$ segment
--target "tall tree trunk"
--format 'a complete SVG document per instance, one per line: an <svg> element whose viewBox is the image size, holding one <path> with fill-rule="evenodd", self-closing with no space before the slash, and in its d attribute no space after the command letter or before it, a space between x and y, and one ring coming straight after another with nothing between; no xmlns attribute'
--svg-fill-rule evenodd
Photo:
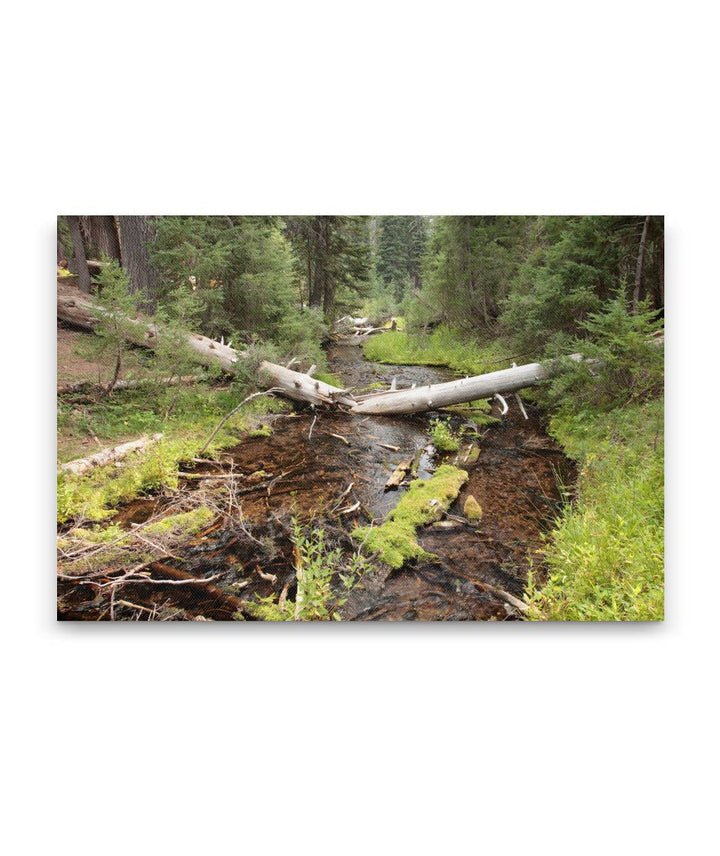
<svg viewBox="0 0 720 856"><path fill-rule="evenodd" d="M636 268L633 296L633 313L637 313L641 297L641 289L643 276L645 257L645 248L650 220L650 216L646 216L644 223L638 254Z"/></svg>
<svg viewBox="0 0 720 856"><path fill-rule="evenodd" d="M318 308L322 306L325 284L327 257L327 248L325 244L325 230L324 217L314 217L311 227L313 240L312 240L314 260L314 273L310 284L309 303L310 307Z"/></svg>
<svg viewBox="0 0 720 856"><path fill-rule="evenodd" d="M664 309L664 239L663 222L659 236L656 242L656 252L657 287L656 308L660 310Z"/></svg>
<svg viewBox="0 0 720 856"><path fill-rule="evenodd" d="M66 216L73 244L75 273L78 275L78 284L81 291L85 293L90 293L90 277L84 245L80 225L80 220L79 216Z"/></svg>
<svg viewBox="0 0 720 856"><path fill-rule="evenodd" d="M81 225L87 237L86 247L93 249L97 253L97 257L105 256L110 259L121 261L120 245L117 224L114 216L93 216L81 217Z"/></svg>
<svg viewBox="0 0 720 856"><path fill-rule="evenodd" d="M122 265L130 279L130 290L134 293L140 293L144 295L148 306L153 306L157 296L155 273L150 263L148 250L148 246L153 240L155 236L155 230L151 218L144 216L120 216L118 220L119 224L119 240Z"/></svg>

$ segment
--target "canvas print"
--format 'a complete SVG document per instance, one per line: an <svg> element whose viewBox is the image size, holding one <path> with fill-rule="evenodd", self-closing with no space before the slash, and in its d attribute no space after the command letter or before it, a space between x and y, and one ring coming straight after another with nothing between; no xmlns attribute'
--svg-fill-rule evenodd
<svg viewBox="0 0 720 856"><path fill-rule="evenodd" d="M170 216L60 215L57 220L57 616L66 621L659 621L664 611L663 415L664 223L662 215L554 216Z"/></svg>

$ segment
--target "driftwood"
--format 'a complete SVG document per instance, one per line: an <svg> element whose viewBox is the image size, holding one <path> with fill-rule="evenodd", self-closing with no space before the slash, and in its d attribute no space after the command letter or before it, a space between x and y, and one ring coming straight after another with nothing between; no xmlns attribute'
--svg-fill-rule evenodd
<svg viewBox="0 0 720 856"><path fill-rule="evenodd" d="M384 489L387 490L399 487L408 473L410 472L413 465L415 456L413 455L399 463L393 473L385 484Z"/></svg>
<svg viewBox="0 0 720 856"><path fill-rule="evenodd" d="M83 474L98 466L103 466L120 460L132 452L139 451L144 451L151 445L163 437L163 433L158 433L149 437L145 437L104 450L88 457L74 460L61 465L60 471L75 474Z"/></svg>

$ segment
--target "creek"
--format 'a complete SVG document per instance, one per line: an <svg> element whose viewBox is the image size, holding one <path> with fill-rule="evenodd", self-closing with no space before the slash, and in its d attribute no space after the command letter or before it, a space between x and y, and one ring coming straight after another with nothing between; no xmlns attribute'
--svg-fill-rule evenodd
<svg viewBox="0 0 720 856"><path fill-rule="evenodd" d="M196 463L181 490L194 490L206 480L236 476L241 486L235 498L235 510L188 542L161 566L165 573L213 577L213 587L166 586L162 595L183 609L188 616L230 619L238 599L284 595L293 600L296 588L290 520L325 529L331 542L347 552L355 547L349 533L356 527L382 521L408 487L386 491L385 483L400 462L418 453L417 478L428 479L441 462L454 463L455 454L440 454L430 444L432 414L357 417L341 412L315 412L308 410L272 418L270 435L250 438L223 452L219 462ZM362 576L339 611L344 620L513 620L521 615L502 594L522 599L531 562L542 577L542 537L560 511L574 477L573 465L544 430L542 413L526 403L528 420L510 395L508 412L497 423L479 428L459 415L451 417L454 430L464 429L464 440L480 447L478 460L464 467L470 477L443 520L418 532L419 546L437 558L410 561L395 571L382 565ZM394 377L398 387L447 381L455 376L447 367L381 365L364 360L360 337L348 337L328 347L328 364L346 387L360 389L376 384L386 388ZM158 508L157 502L142 500L119 514L122 525L137 524ZM481 504L481 521L472 523L463 516L464 501L471 495ZM141 603L157 595L149 586L135 585L130 600ZM74 607L64 617L79 618ZM499 404L493 404L493 415L500 417ZM84 613L93 605L78 605Z"/></svg>

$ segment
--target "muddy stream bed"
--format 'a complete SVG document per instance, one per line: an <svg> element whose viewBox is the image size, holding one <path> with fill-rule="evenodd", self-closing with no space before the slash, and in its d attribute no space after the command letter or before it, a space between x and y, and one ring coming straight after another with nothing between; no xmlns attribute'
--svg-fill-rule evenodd
<svg viewBox="0 0 720 856"><path fill-rule="evenodd" d="M270 436L251 438L224 452L218 462L196 463L181 490L191 491L206 483L233 481L234 495L230 511L167 558L147 566L166 579L214 577L207 586L177 585L160 588L141 584L125 585L123 599L155 607L159 599L190 617L229 620L245 601L270 595L295 599L295 573L290 522L293 516L303 525L324 527L331 542L349 553L356 547L349 535L356 526L382 521L407 488L385 491L384 484L399 462L420 451L418 478L429 478L440 462L453 462L455 454L438 455L429 443L431 415L357 418L340 412L313 412L309 410L272 418ZM470 476L444 521L419 531L419 545L438 560L409 561L398 571L381 566L361 576L339 611L344 620L513 620L520 615L497 590L522 599L531 557L542 545L541 537L563 506L563 489L574 482L573 466L542 428L542 414L526 403L527 421L512 397L507 397L510 408L500 423L467 430L463 443L481 447L476 463L464 467ZM394 376L399 387L439 382L456 377L450 370L438 367L381 365L364 360L358 337L332 344L328 352L329 367L347 387L362 388L378 382L387 387ZM102 605L102 597L86 589L81 596L61 596L59 618L94 619ZM138 525L163 502L148 498L123 509L117 518L124 526ZM472 524L463 518L464 501L471 493L483 509L481 522ZM462 417L452 417L455 429L465 424ZM541 560L536 556L533 564L541 570ZM358 505L352 513L339 512ZM497 403L492 415L500 416Z"/></svg>

